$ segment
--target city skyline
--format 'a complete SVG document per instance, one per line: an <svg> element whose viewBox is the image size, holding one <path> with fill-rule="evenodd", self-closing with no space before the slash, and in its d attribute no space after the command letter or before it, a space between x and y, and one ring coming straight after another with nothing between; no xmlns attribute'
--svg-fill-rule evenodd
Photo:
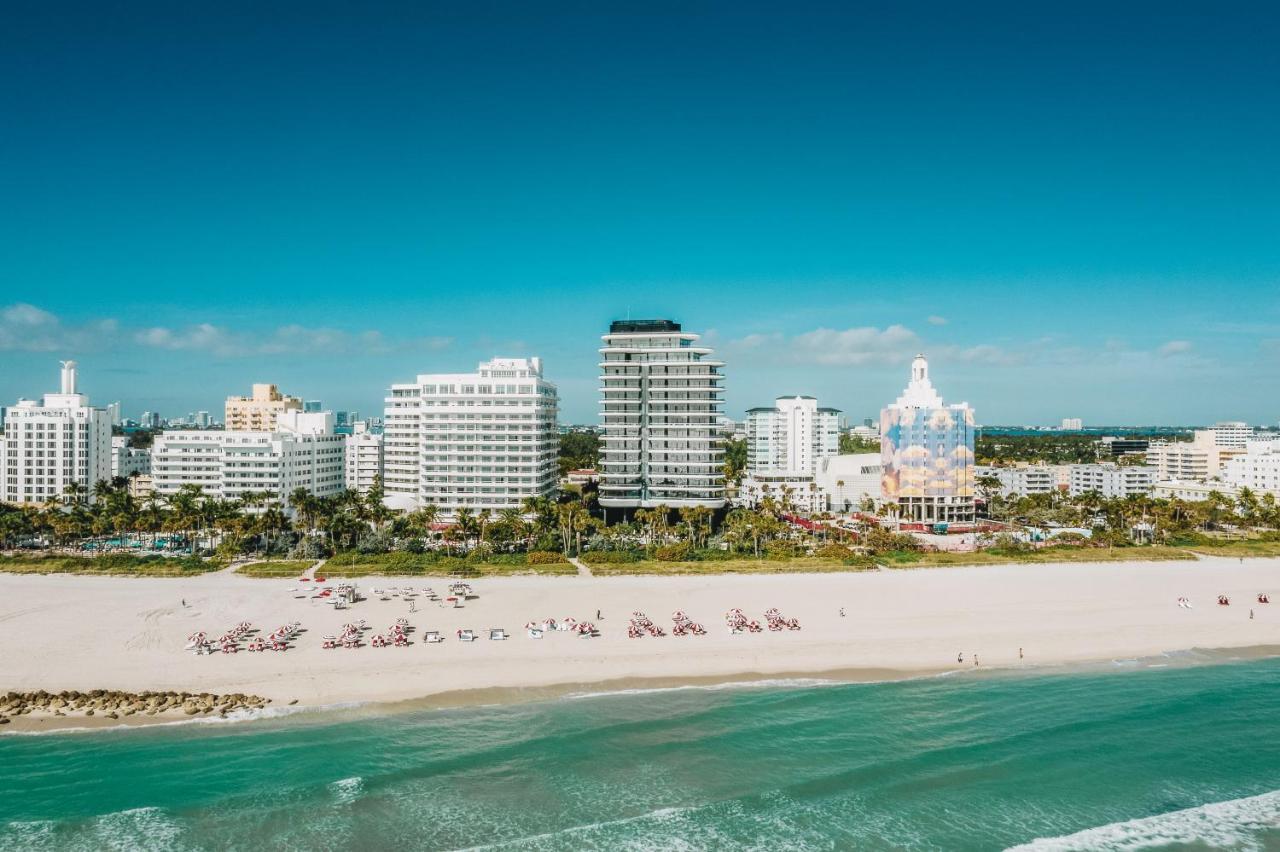
<svg viewBox="0 0 1280 852"><path fill-rule="evenodd" d="M261 380L339 408L375 411L387 386L406 374L460 370L487 358L540 356L561 390L565 422L596 422L598 329L625 317L673 317L698 330L726 363L726 409L734 416L783 394L811 394L859 419L874 415L915 353L926 352L953 396L974 401L986 423L1207 423L1228 418L1275 424L1280 352L1280 172L1270 148L1280 124L1272 99L1280 79L1274 15L1169 5L1050 10L1005 3L977 8L794 8L783 16L749 4L712 5L667 16L571 7L456 9L391 4L373 12L176 8L139 2L123 12L86 4L15 15L0 63L7 86L0 241L0 400L43 393L49 360L76 358L96 401L125 400L131 412L216 410L221 397Z"/></svg>

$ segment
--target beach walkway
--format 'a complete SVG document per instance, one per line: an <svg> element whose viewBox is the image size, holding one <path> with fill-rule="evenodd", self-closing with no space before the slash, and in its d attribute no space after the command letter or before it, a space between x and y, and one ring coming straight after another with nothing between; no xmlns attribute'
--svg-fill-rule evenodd
<svg viewBox="0 0 1280 852"><path fill-rule="evenodd" d="M566 557L571 564L574 565L579 576L589 577L593 576L588 566L577 557Z"/></svg>

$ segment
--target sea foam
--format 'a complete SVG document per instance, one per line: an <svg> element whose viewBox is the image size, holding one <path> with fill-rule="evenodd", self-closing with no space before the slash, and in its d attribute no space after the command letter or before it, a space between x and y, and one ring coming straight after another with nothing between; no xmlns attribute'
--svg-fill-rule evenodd
<svg viewBox="0 0 1280 852"><path fill-rule="evenodd" d="M1262 850L1269 847L1267 834L1280 831L1280 790L1266 794L1214 803L1139 819L1113 823L1058 837L1037 839L1011 849L1023 852L1075 852L1079 850L1143 850L1174 846L1190 846L1247 850Z"/></svg>

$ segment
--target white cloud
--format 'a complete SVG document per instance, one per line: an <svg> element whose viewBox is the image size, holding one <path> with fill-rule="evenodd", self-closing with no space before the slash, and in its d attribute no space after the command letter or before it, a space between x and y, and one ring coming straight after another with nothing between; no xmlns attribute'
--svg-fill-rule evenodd
<svg viewBox="0 0 1280 852"><path fill-rule="evenodd" d="M1157 353L1164 357L1186 353L1192 350L1192 345L1189 341L1183 340L1170 340L1157 349Z"/></svg>
<svg viewBox="0 0 1280 852"><path fill-rule="evenodd" d="M17 303L0 308L0 351L54 352L81 351L97 348L112 341L118 332L118 324L113 320L101 320L78 325L64 325L56 315L28 303Z"/></svg>
<svg viewBox="0 0 1280 852"><path fill-rule="evenodd" d="M184 351L205 353L224 358L247 356L302 354L338 355L383 354L399 351L413 352L438 351L452 345L450 337L423 337L389 340L379 331L350 332L339 329L290 324L261 332L235 329L206 322L180 327L156 326L123 330L116 319L104 319L77 325L66 325L54 314L28 303L16 303L0 309L0 351L67 352L99 350L122 345L177 352Z"/></svg>
<svg viewBox="0 0 1280 852"><path fill-rule="evenodd" d="M937 315L931 315L927 317L927 321L930 325L939 326L943 326L948 324L948 319L945 317Z"/></svg>

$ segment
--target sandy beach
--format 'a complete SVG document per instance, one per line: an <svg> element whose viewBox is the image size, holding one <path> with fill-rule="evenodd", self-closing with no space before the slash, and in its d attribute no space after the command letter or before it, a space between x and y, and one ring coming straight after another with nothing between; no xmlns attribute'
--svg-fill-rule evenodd
<svg viewBox="0 0 1280 852"><path fill-rule="evenodd" d="M605 684L698 681L840 672L845 679L879 679L972 667L975 653L983 668L1056 664L1151 656L1191 648L1239 648L1280 644L1280 607L1255 603L1258 592L1280 593L1280 559L1205 559L1196 562L1012 565L837 574L674 577L511 577L471 581L478 597L453 610L419 598L415 614L399 597L385 602L374 596L342 611L290 593L297 580L261 580L220 573L189 579L0 575L0 691L95 689L239 692L268 696L276 707L407 701L436 695L447 702L492 700L495 690L540 692ZM243 619L267 629L298 620L306 631L288 652L198 656L183 651L188 635L200 629L215 636ZM321 637L360 617L383 632L400 616L416 628L408 648L321 649ZM709 628L706 636L626 638L630 612L642 610L668 631L677 608ZM729 635L723 613L736 606L757 620L771 606L800 621L802 630ZM525 636L524 623L549 617L596 621L602 636L590 639L557 632L536 641ZM361 592L384 586L446 589L449 580L434 578L362 578ZM21 716L5 727L13 731L84 725L83 719ZM508 641L457 642L456 629L502 627L513 635ZM420 641L423 630L439 630L447 640L431 646ZM1230 607L1215 605L1218 594L1231 597ZM1182 595L1191 599L1191 610L1176 605Z"/></svg>

